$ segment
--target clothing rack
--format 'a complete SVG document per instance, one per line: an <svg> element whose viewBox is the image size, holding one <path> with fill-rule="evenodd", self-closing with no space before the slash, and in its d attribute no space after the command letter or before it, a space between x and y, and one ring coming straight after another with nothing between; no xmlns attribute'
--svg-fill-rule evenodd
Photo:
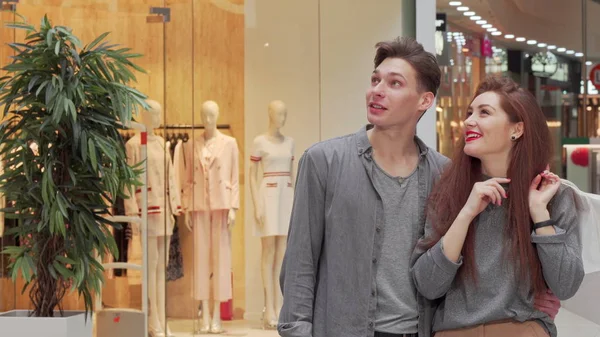
<svg viewBox="0 0 600 337"><path fill-rule="evenodd" d="M178 140L182 140L185 144L190 138L190 133L183 130L191 130L192 132L196 129L204 129L204 125L176 124L166 124L160 126L154 130L155 134L162 136L166 141L170 141L173 147L177 144ZM129 129L125 129L119 132L123 138L125 143L137 133L135 130ZM216 129L230 129L230 124L218 124Z"/></svg>

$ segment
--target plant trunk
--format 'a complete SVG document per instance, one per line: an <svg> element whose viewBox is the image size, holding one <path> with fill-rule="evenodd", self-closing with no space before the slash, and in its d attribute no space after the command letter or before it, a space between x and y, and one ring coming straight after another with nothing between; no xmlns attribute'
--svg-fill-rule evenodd
<svg viewBox="0 0 600 337"><path fill-rule="evenodd" d="M64 281L59 278L58 280L51 275L48 268L54 262L57 255L64 251L64 240L56 235L47 238L47 243L40 252L36 267L36 278L32 281L34 282L30 291L29 296L34 308L32 315L38 317L54 317L54 312L57 307L60 312L60 316L64 314L60 303L65 295L67 287ZM37 242L44 242L43 239Z"/></svg>

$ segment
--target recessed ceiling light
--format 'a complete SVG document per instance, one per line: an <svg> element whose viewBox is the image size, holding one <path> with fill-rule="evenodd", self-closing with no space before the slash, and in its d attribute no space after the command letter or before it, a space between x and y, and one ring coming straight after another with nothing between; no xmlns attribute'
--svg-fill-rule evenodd
<svg viewBox="0 0 600 337"><path fill-rule="evenodd" d="M575 53L575 51L573 50L567 50L566 53L570 55Z"/></svg>
<svg viewBox="0 0 600 337"><path fill-rule="evenodd" d="M497 28L488 28L487 31L489 32L493 32L497 31Z"/></svg>
<svg viewBox="0 0 600 337"><path fill-rule="evenodd" d="M529 45L533 45L537 43L537 41L535 40L528 40L527 43Z"/></svg>
<svg viewBox="0 0 600 337"><path fill-rule="evenodd" d="M586 61L586 65L589 65L587 66L592 65L592 62L590 61Z"/></svg>
<svg viewBox="0 0 600 337"><path fill-rule="evenodd" d="M552 50L557 48L557 46L553 45L549 45L547 48L547 49Z"/></svg>
<svg viewBox="0 0 600 337"><path fill-rule="evenodd" d="M517 36L516 41L521 42L527 41L526 40L526 38L522 37L518 37Z"/></svg>
<svg viewBox="0 0 600 337"><path fill-rule="evenodd" d="M503 34L502 33L498 31L494 31L496 32L492 32L491 35L495 36L499 36Z"/></svg>
<svg viewBox="0 0 600 337"><path fill-rule="evenodd" d="M560 52L565 52L566 50L566 48L560 47L562 48L558 48L557 51Z"/></svg>
<svg viewBox="0 0 600 337"><path fill-rule="evenodd" d="M578 57L582 57L585 55L583 53L579 52L574 54L576 55L574 56Z"/></svg>
<svg viewBox="0 0 600 337"><path fill-rule="evenodd" d="M470 19L474 21L482 19L481 18L481 16L474 16L476 15L470 17Z"/></svg>
<svg viewBox="0 0 600 337"><path fill-rule="evenodd" d="M462 3L459 1L450 1L449 4L451 6L460 6Z"/></svg>
<svg viewBox="0 0 600 337"><path fill-rule="evenodd" d="M469 7L463 6L459 7L457 7L458 12L459 11L464 11L462 12L467 11L469 10Z"/></svg>
<svg viewBox="0 0 600 337"><path fill-rule="evenodd" d="M489 24L485 24L481 26L483 27L482 28L488 29L486 28L490 28L494 25Z"/></svg>
<svg viewBox="0 0 600 337"><path fill-rule="evenodd" d="M506 37L504 38L509 39L513 39L515 36L512 34L508 34L504 36Z"/></svg>
<svg viewBox="0 0 600 337"><path fill-rule="evenodd" d="M475 15L475 12L471 11L467 11L462 14L465 16L471 16Z"/></svg>
<svg viewBox="0 0 600 337"><path fill-rule="evenodd" d="M477 19L476 24L482 25L487 23L487 21L485 20L478 20Z"/></svg>
<svg viewBox="0 0 600 337"><path fill-rule="evenodd" d="M538 43L538 45L537 46L541 48L545 47L548 45L545 43Z"/></svg>

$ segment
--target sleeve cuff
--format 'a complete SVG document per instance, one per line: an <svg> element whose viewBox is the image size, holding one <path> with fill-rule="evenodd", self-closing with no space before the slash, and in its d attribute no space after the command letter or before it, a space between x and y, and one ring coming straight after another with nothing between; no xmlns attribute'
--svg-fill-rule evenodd
<svg viewBox="0 0 600 337"><path fill-rule="evenodd" d="M554 243L563 243L566 241L567 235L566 231L560 227L554 226L554 228L556 232L556 234L552 235L537 235L533 230L531 236L531 240L532 242L537 244Z"/></svg>
<svg viewBox="0 0 600 337"><path fill-rule="evenodd" d="M277 327L278 332L280 336L285 337L312 337L312 323L301 321L296 322L286 323L279 323Z"/></svg>
<svg viewBox="0 0 600 337"><path fill-rule="evenodd" d="M449 274L454 274L463 263L463 258L464 257L460 256L458 262L456 263L448 259L444 253L442 244L443 238L442 238L431 248L430 253L435 263L440 269Z"/></svg>

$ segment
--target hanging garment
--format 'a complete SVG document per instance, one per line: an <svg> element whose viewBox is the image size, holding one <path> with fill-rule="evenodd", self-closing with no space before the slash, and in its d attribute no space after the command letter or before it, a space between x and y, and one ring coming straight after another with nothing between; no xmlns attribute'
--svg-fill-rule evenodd
<svg viewBox="0 0 600 337"><path fill-rule="evenodd" d="M184 276L183 261L183 257L181 248L179 227L180 225L177 217L176 220L176 224L174 228L173 233L170 240L169 255L167 270L167 281L174 281L183 277Z"/></svg>

